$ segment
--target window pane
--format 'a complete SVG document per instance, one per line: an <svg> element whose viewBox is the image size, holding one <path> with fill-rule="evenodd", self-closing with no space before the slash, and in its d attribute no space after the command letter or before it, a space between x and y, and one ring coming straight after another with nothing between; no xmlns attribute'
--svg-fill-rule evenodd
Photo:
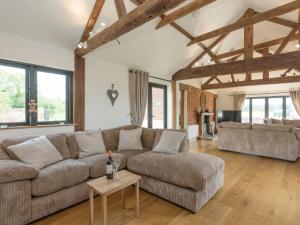
<svg viewBox="0 0 300 225"><path fill-rule="evenodd" d="M37 88L38 100L37 98L38 106L38 122L53 121L66 121L66 77L65 75L43 72L37 71Z"/></svg>
<svg viewBox="0 0 300 225"><path fill-rule="evenodd" d="M15 68L16 67L0 66L0 123L9 123L26 122L26 116L25 109L26 107L25 102L26 74L25 69Z"/></svg>
<svg viewBox="0 0 300 225"><path fill-rule="evenodd" d="M164 119L165 121L164 114L164 108L165 104L164 99L164 90L165 89L152 87L152 124L152 128L156 129L157 128L164 128Z"/></svg>
<svg viewBox="0 0 300 225"><path fill-rule="evenodd" d="M245 123L249 123L250 121L249 115L250 105L250 101L249 99L245 99L244 104L244 106L242 112L242 122Z"/></svg>
<svg viewBox="0 0 300 225"><path fill-rule="evenodd" d="M300 119L300 118L297 113L293 105L292 101L290 97L287 97L286 100L286 118L289 119Z"/></svg>
<svg viewBox="0 0 300 225"><path fill-rule="evenodd" d="M252 123L263 123L263 121L265 117L265 100L264 98L262 99L252 99Z"/></svg>
<svg viewBox="0 0 300 225"><path fill-rule="evenodd" d="M269 98L269 118L271 118L282 119L283 117L283 98Z"/></svg>

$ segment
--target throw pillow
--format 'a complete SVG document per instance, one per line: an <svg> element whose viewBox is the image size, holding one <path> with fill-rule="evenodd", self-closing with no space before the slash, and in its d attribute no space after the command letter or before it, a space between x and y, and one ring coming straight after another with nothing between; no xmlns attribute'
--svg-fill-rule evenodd
<svg viewBox="0 0 300 225"><path fill-rule="evenodd" d="M123 150L143 150L143 147L141 142L142 128L136 128L138 129L124 130L120 130L119 141L118 150L122 151Z"/></svg>
<svg viewBox="0 0 300 225"><path fill-rule="evenodd" d="M290 125L295 127L300 128L300 120L294 120L284 119L283 122L284 125Z"/></svg>
<svg viewBox="0 0 300 225"><path fill-rule="evenodd" d="M12 152L12 154L16 156L19 160L25 163L29 164L38 171L43 168L49 165L59 161L63 160L62 156L54 146L45 136L42 136L37 138L31 139L19 144L10 146L9 145L8 150Z"/></svg>
<svg viewBox="0 0 300 225"><path fill-rule="evenodd" d="M97 131L94 131L78 132L75 133L75 137L78 144L80 150L79 155L80 158L86 157L92 155L103 153L106 153L106 149L104 143L102 135L101 130Z"/></svg>
<svg viewBox="0 0 300 225"><path fill-rule="evenodd" d="M283 121L279 119L277 119L271 118L272 122L272 124L278 124L282 125L283 123Z"/></svg>
<svg viewBox="0 0 300 225"><path fill-rule="evenodd" d="M159 141L155 146L153 150L155 152L165 153L172 154L177 154L179 151L181 145L186 135L185 133L177 131L165 130L162 133L162 134Z"/></svg>

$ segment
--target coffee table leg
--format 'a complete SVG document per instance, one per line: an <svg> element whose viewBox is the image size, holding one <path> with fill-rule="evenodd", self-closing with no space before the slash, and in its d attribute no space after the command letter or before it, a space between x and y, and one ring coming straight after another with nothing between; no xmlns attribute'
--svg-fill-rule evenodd
<svg viewBox="0 0 300 225"><path fill-rule="evenodd" d="M103 221L102 219L103 223L101 224L106 225L107 225L107 197L108 196L105 195L101 196L102 200L102 215Z"/></svg>
<svg viewBox="0 0 300 225"><path fill-rule="evenodd" d="M122 204L122 208L125 209L125 189L122 189L121 192L121 198Z"/></svg>
<svg viewBox="0 0 300 225"><path fill-rule="evenodd" d="M136 188L135 193L136 191L136 216L139 217L139 207L140 209L139 202L139 181L137 181L135 188Z"/></svg>
<svg viewBox="0 0 300 225"><path fill-rule="evenodd" d="M94 194L92 189L90 189L89 193L90 209L90 221L91 225L94 225Z"/></svg>

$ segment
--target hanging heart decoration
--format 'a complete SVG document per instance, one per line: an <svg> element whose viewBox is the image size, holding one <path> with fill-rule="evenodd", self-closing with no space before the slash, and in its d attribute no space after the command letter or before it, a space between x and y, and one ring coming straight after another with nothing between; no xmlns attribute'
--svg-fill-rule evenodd
<svg viewBox="0 0 300 225"><path fill-rule="evenodd" d="M114 89L114 84L112 84L112 88L107 90L107 94L112 104L113 107L114 105L114 104L117 99L119 94L117 90Z"/></svg>

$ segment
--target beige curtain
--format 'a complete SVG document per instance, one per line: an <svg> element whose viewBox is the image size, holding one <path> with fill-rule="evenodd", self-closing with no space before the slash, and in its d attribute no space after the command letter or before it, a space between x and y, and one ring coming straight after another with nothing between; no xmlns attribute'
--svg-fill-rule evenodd
<svg viewBox="0 0 300 225"><path fill-rule="evenodd" d="M298 115L300 116L300 90L296 91L290 91L289 93L295 109Z"/></svg>
<svg viewBox="0 0 300 225"><path fill-rule="evenodd" d="M245 94L235 94L234 97L234 110L239 111L241 111L243 109L245 98Z"/></svg>
<svg viewBox="0 0 300 225"><path fill-rule="evenodd" d="M135 70L130 70L129 73L129 81L130 107L131 123L137 125L141 126L142 125L145 113L147 102L149 83L149 73L141 71Z"/></svg>

